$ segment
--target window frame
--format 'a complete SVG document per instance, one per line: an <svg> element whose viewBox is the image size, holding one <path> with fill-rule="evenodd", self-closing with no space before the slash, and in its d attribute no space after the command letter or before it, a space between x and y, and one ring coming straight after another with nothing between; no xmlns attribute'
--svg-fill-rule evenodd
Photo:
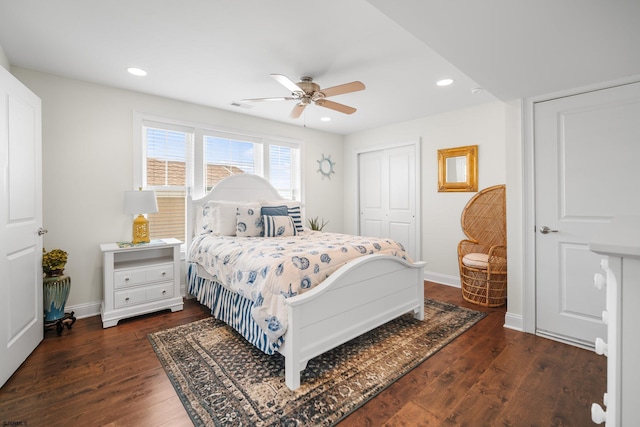
<svg viewBox="0 0 640 427"><path fill-rule="evenodd" d="M191 133L191 147L187 149L192 157L186 164L187 181L186 192L194 198L202 198L206 193L206 177L205 136L210 136L247 141L258 145L261 149L259 154L255 154L256 161L261 160L254 173L270 181L270 145L288 147L297 150L297 158L291 160L297 163L290 168L297 176L292 177L297 181L292 190L293 199L304 203L304 187L302 166L304 155L304 141L299 139L271 135L248 131L214 126L179 120L138 112L134 112L133 123L133 155L133 188L147 188L146 177L146 148L145 127L154 127L162 129ZM185 252L184 243L181 250Z"/></svg>

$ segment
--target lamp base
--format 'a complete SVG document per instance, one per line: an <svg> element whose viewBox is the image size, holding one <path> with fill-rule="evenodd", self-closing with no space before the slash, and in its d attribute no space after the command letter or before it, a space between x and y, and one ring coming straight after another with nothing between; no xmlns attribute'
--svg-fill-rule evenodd
<svg viewBox="0 0 640 427"><path fill-rule="evenodd" d="M150 243L149 232L149 221L141 214L133 220L132 244L146 243Z"/></svg>

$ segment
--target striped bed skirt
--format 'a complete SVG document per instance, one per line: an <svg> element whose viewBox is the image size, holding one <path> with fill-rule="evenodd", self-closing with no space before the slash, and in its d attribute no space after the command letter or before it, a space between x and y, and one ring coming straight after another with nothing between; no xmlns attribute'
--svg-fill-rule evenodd
<svg viewBox="0 0 640 427"><path fill-rule="evenodd" d="M255 321L251 314L253 302L226 288L216 281L197 275L197 264L189 262L187 272L188 290L200 303L209 307L214 318L221 320L241 334L246 340L265 353L270 355L276 353L278 348L282 345L284 338L280 337L277 342L271 342Z"/></svg>

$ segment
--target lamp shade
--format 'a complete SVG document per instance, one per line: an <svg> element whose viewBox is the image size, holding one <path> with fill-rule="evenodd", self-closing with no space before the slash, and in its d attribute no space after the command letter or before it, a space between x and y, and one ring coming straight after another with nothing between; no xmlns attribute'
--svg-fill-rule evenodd
<svg viewBox="0 0 640 427"><path fill-rule="evenodd" d="M145 214L158 212L158 207L156 198L156 194L154 190L137 190L132 191L125 191L124 209L126 214Z"/></svg>

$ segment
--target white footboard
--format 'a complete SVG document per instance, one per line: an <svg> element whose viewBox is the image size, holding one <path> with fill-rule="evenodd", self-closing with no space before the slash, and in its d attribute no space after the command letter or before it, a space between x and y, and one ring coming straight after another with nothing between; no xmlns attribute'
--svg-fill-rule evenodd
<svg viewBox="0 0 640 427"><path fill-rule="evenodd" d="M288 308L288 328L283 345L279 350L285 357L285 376L286 384L292 391L300 387L300 374L309 360L397 317L413 310L415 318L424 320L424 262L408 263L397 257L385 255L370 255L351 262L335 272L327 279L311 291L286 300Z"/></svg>

